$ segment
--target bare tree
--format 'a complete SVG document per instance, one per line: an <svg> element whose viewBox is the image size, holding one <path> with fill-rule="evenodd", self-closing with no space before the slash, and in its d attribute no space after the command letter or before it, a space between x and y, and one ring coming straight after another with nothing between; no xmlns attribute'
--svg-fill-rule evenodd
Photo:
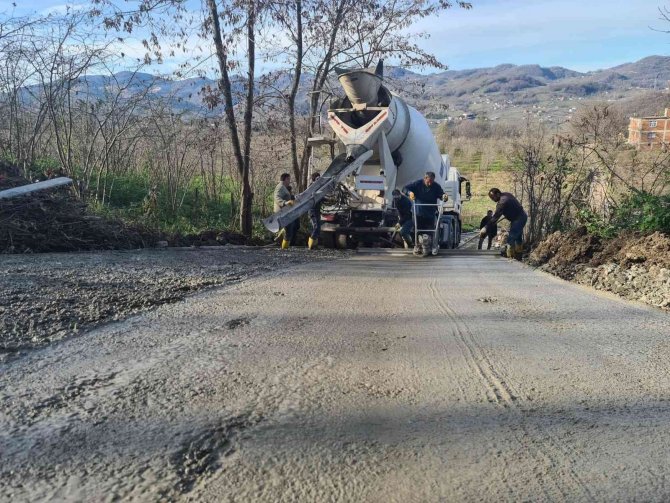
<svg viewBox="0 0 670 503"><path fill-rule="evenodd" d="M298 10L292 16L287 13L281 17L293 43L289 58L293 63L294 69L288 111L291 116L295 116L295 95L301 72L307 70L312 80L309 96L309 108L307 129L299 157L295 126L295 118L291 118L292 142L297 154L292 154L294 175L301 191L307 186L308 166L312 147L307 140L310 137L324 133L320 126L322 108L332 91L328 89L331 72L336 65L367 67L378 59L395 58L403 65L424 67L447 68L435 56L420 48L415 39L426 35L420 33L408 34L407 29L419 19L435 15L455 5L465 8L472 6L467 2L416 0L314 0L308 6L298 5L305 21L297 22Z"/></svg>
<svg viewBox="0 0 670 503"><path fill-rule="evenodd" d="M549 137L543 124L528 119L520 137L513 145L510 160L513 167L513 177L517 193L528 212L529 219L526 231L526 241L532 245L536 244L548 234L570 225L570 211L584 202L580 198L588 186L592 175L588 160L582 154L581 147L571 137L556 135Z"/></svg>

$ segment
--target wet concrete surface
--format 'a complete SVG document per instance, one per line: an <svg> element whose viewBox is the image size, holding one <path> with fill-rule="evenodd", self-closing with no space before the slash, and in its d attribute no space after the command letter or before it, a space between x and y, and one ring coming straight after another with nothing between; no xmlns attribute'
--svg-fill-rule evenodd
<svg viewBox="0 0 670 503"><path fill-rule="evenodd" d="M206 288L232 284L259 274L273 273L297 264L318 260L343 257L342 252L322 250L309 252L303 248L295 248L286 253L274 248L228 246L224 247L178 248L148 250L20 255L0 255L0 360L55 342L107 322L120 320L163 304L181 301L188 295Z"/></svg>
<svg viewBox="0 0 670 503"><path fill-rule="evenodd" d="M403 252L372 250L341 260L301 264L200 293L22 354L4 363L0 377L0 501L663 501L670 499L667 457L670 444L669 314L577 286L487 252L459 250L424 260Z"/></svg>

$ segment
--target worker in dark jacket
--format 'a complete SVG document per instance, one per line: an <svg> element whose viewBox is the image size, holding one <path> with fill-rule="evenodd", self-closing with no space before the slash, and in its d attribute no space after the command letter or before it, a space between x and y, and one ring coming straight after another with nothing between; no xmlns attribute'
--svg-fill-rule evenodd
<svg viewBox="0 0 670 503"><path fill-rule="evenodd" d="M312 250L316 248L320 236L321 220L321 201L318 201L313 208L309 210L308 214L310 221L312 229L311 235L308 239L308 249ZM314 172L311 176L311 183L314 183L320 176L320 172Z"/></svg>
<svg viewBox="0 0 670 503"><path fill-rule="evenodd" d="M518 200L510 193L502 192L497 188L492 188L489 192L490 199L497 203L496 210L488 224L487 227L494 225L503 217L507 219L510 223L510 227L507 242L507 256L519 260L522 258L523 248L523 231L527 221L527 214ZM481 230L480 237L488 232L488 230Z"/></svg>
<svg viewBox="0 0 670 503"><path fill-rule="evenodd" d="M413 205L411 200L397 189L392 192L394 205L398 212L398 222L400 226L399 232L404 244L405 248L409 248L412 244L412 239L411 235L413 228L413 218L412 213Z"/></svg>
<svg viewBox="0 0 670 503"><path fill-rule="evenodd" d="M410 199L418 204L436 205L438 200L443 198L444 192L442 188L439 184L435 183L435 173L428 171L423 178L409 184L404 187L403 192L408 195ZM435 229L435 220L437 211L435 206L417 206L416 211L417 223L420 229Z"/></svg>
<svg viewBox="0 0 670 503"><path fill-rule="evenodd" d="M490 250L493 238L497 235L497 224L495 223L489 226L489 222L491 221L493 214L493 210L488 210L486 216L481 220L479 229L486 229L486 234L479 237L478 250L482 250L483 240L488 237L487 250Z"/></svg>

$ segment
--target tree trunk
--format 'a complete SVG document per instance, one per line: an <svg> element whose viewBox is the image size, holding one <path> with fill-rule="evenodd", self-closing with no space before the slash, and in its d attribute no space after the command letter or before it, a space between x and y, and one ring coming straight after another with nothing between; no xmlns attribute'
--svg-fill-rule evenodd
<svg viewBox="0 0 670 503"><path fill-rule="evenodd" d="M296 60L294 72L292 88L288 100L290 133L290 143L294 178L298 186L298 192L302 192L305 188L302 183L301 170L297 149L297 136L295 122L295 104L300 82L302 69L303 49L302 18L302 0L296 0Z"/></svg>
<svg viewBox="0 0 670 503"><path fill-rule="evenodd" d="M242 177L242 184L240 224L242 234L251 238L253 227L253 217L252 212L253 194L250 183L250 175L251 161L250 156L252 133L252 125L254 101L255 61L255 26L256 18L255 1L251 0L248 4L247 33L247 48L248 70L246 104L244 116L244 161Z"/></svg>
<svg viewBox="0 0 670 503"><path fill-rule="evenodd" d="M243 234L250 236L252 227L251 203L253 199L249 182L249 154L251 135L251 127L252 109L248 106L253 104L253 62L255 43L252 35L248 42L250 50L249 60L251 87L247 94L247 109L245 113L245 142L244 155L241 147L233 104L232 87L229 75L227 53L224 45L216 0L206 0L212 24L212 34L214 41L219 68L221 75L219 86L224 96L224 103L227 125L230 132L231 142L239 176L242 180L242 190L240 218L241 230ZM248 31L253 34L255 26L255 17L254 2L250 1L250 15L253 14L254 18L249 20Z"/></svg>

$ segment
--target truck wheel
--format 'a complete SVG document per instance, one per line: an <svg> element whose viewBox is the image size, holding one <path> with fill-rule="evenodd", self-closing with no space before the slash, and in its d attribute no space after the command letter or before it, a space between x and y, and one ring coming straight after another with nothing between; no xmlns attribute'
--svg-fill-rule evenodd
<svg viewBox="0 0 670 503"><path fill-rule="evenodd" d="M450 224L449 226L448 223L444 226L444 234L440 237L444 239L440 239L439 247L442 249L446 249L450 248L451 235Z"/></svg>
<svg viewBox="0 0 670 503"><path fill-rule="evenodd" d="M333 232L324 232L322 231L320 236L321 242L324 248L332 249L336 247L335 240L335 233Z"/></svg>
<svg viewBox="0 0 670 503"><path fill-rule="evenodd" d="M337 248L342 249L356 249L356 242L352 239L346 234L339 234L339 232L336 236Z"/></svg>
<svg viewBox="0 0 670 503"><path fill-rule="evenodd" d="M450 248L453 249L457 248L458 244L457 235L457 229L456 224L454 220L452 220L451 229L451 244Z"/></svg>

